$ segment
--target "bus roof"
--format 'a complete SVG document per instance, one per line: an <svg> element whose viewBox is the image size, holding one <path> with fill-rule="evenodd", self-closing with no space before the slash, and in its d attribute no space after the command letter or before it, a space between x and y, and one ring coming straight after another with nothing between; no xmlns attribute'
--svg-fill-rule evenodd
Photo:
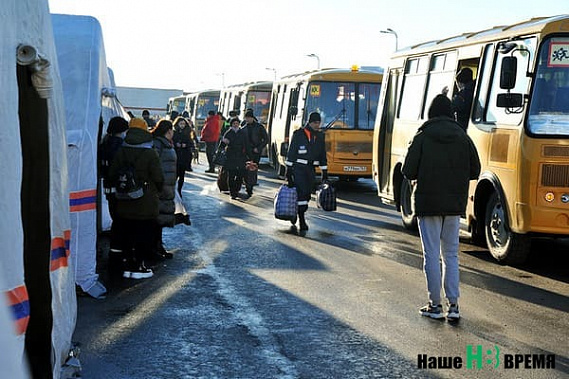
<svg viewBox="0 0 569 379"><path fill-rule="evenodd" d="M221 90L223 91L226 90L231 90L235 88L243 88L260 89L267 88L270 90L272 87L273 82L271 81L257 81L255 82L249 82L238 84L236 84L230 85Z"/></svg>
<svg viewBox="0 0 569 379"><path fill-rule="evenodd" d="M438 40L427 41L398 50L393 55L393 57L404 56L412 52L414 53L425 52L466 45L473 43L480 43L486 41L490 41L507 38L514 35L520 35L539 32L545 29L552 24L559 24L556 30L563 31L569 30L569 15L558 15L549 17L538 17L510 25L495 26L491 28L475 32L468 32L458 35Z"/></svg>
<svg viewBox="0 0 569 379"><path fill-rule="evenodd" d="M344 76L347 74L354 73L364 75L381 75L381 72L376 68L361 68L355 71L349 68L326 68L324 69L314 70L301 73L293 74L281 77L281 81L289 81L295 79L307 78L311 78L320 76L323 78L327 77L334 78L334 76Z"/></svg>

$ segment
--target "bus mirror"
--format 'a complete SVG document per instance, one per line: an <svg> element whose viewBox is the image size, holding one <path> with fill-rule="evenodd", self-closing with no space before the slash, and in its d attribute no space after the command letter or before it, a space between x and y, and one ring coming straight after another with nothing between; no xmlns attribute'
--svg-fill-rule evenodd
<svg viewBox="0 0 569 379"><path fill-rule="evenodd" d="M287 156L288 150L288 143L286 142L282 142L280 146L280 156L285 157Z"/></svg>
<svg viewBox="0 0 569 379"><path fill-rule="evenodd" d="M523 95L518 93L502 93L497 95L497 107L502 108L518 108L522 107L523 103Z"/></svg>
<svg viewBox="0 0 569 379"><path fill-rule="evenodd" d="M514 88L516 83L517 65L517 57L507 56L503 58L501 65L500 82L500 88L509 90Z"/></svg>
<svg viewBox="0 0 569 379"><path fill-rule="evenodd" d="M295 106L290 106L289 109L289 114L292 116L296 116L298 113L298 108Z"/></svg>

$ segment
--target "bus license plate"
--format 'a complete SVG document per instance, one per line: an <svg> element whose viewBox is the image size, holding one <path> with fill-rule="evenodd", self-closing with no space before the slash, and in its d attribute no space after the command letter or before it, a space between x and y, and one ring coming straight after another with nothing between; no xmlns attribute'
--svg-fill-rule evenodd
<svg viewBox="0 0 569 379"><path fill-rule="evenodd" d="M344 166L343 168L344 172L363 172L367 171L367 167L365 166Z"/></svg>

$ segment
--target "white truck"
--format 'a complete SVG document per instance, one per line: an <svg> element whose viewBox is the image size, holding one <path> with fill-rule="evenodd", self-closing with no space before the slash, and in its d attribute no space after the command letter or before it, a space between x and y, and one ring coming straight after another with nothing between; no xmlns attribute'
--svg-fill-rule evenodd
<svg viewBox="0 0 569 379"><path fill-rule="evenodd" d="M117 97L127 112L128 110L136 116L140 117L143 110L147 109L152 117L162 117L166 116L168 102L171 97L183 95L183 90L179 89L140 88L136 87L124 87L116 86Z"/></svg>

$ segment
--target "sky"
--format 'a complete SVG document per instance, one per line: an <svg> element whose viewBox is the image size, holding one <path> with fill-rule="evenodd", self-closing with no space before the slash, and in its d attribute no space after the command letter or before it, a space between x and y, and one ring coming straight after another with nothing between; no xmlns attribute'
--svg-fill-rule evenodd
<svg viewBox="0 0 569 379"><path fill-rule="evenodd" d="M97 18L102 26L107 65L113 70L117 86L152 88L181 89L188 92L209 89L252 81L264 81L317 68L319 62L321 67L385 66L397 43L400 48L427 41L514 23L542 16L550 16L569 13L569 0L482 0L466 2L455 0L241 0L48 0L51 13L89 15ZM397 35L379 32L391 28ZM318 58L306 56L314 53Z"/></svg>

